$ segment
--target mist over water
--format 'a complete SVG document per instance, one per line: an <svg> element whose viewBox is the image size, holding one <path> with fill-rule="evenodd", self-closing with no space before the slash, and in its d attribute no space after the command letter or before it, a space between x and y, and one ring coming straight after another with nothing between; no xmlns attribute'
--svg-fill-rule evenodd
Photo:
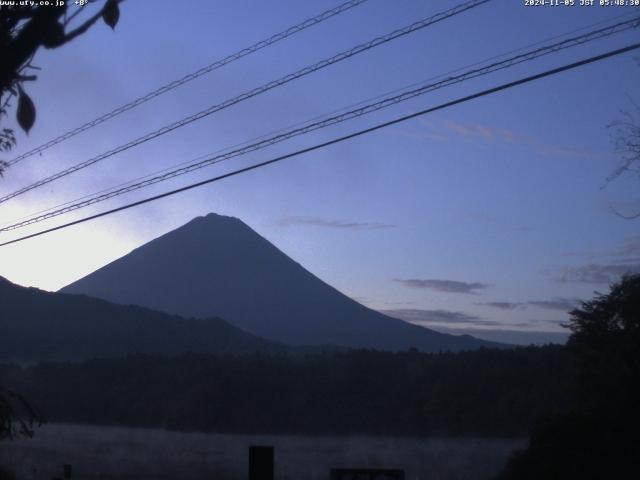
<svg viewBox="0 0 640 480"><path fill-rule="evenodd" d="M273 445L275 449L275 478L279 480L305 479L312 480L329 479L330 468L403 468L407 480L438 479L442 480L489 479L499 472L509 455L515 450L525 446L525 439L467 438L423 438L355 436L351 437L325 437L270 435L243 435L180 433L158 430L49 424L39 429L33 439L25 439L4 443L0 453L0 462L14 470L18 478L27 480L49 478L62 475L62 465L69 462L73 467L73 479L192 479L217 478L229 480L246 479L248 472L248 446L253 445Z"/></svg>

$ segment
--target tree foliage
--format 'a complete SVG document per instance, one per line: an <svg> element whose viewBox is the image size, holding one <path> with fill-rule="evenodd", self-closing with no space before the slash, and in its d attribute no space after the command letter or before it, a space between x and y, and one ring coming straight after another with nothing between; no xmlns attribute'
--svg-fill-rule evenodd
<svg viewBox="0 0 640 480"><path fill-rule="evenodd" d="M539 416L555 414L566 409L572 394L571 367L565 347L548 346L508 349L484 349L476 351L437 354L359 350L308 355L182 355L177 357L147 356L95 360L79 363L46 363L24 368L0 365L0 380L34 399L50 421L168 428L173 430L248 433L427 435L524 435Z"/></svg>
<svg viewBox="0 0 640 480"><path fill-rule="evenodd" d="M13 438L17 436L33 436L34 427L43 423L43 417L25 398L13 391L0 388L0 440Z"/></svg>
<svg viewBox="0 0 640 480"><path fill-rule="evenodd" d="M17 98L16 121L27 134L36 121L36 108L34 102L25 90L25 83L38 79L33 72L39 70L31 63L39 48L54 49L63 46L86 32L100 19L114 29L119 19L119 4L123 0L105 0L99 10L77 25L78 15L82 14L85 7L77 7L76 11L69 15L69 5L74 3L68 1L58 6L49 6L41 5L37 2L16 2L12 5L0 4L0 153L10 151L16 144L16 137L13 130L2 125L12 106L12 101ZM24 398L17 394L0 388L0 439L13 437L18 434L31 434L33 425L40 421L40 417ZM0 158L0 176L2 176L8 163Z"/></svg>
<svg viewBox="0 0 640 480"><path fill-rule="evenodd" d="M583 403L592 408L597 408L607 405L615 405L618 411L622 408L631 408L640 403L640 275L628 275L612 286L609 294L599 294L591 301L584 303L582 308L572 311L570 327L572 331L568 344L580 363L579 376Z"/></svg>
<svg viewBox="0 0 640 480"><path fill-rule="evenodd" d="M0 124L11 108L13 100L17 98L16 121L27 134L36 121L36 108L34 102L25 90L25 83L38 79L34 72L39 69L32 64L34 56L40 48L53 49L61 47L88 31L101 18L110 28L115 28L119 18L119 4L123 0L105 0L97 12L78 24L77 20L87 6L78 7L74 13L69 14L69 1L59 6L45 6L35 2L17 2L13 5L0 5ZM15 146L16 141L13 129L3 128L0 132L0 152L6 152ZM6 167L6 162L0 161L0 175Z"/></svg>
<svg viewBox="0 0 640 480"><path fill-rule="evenodd" d="M543 419L532 432L528 449L513 457L503 474L502 479L601 479L605 478L626 479L635 478L640 470L640 413L637 408L640 403L640 275L628 275L612 286L608 294L596 294L595 298L571 312L569 349L576 361L578 395L570 411L564 414Z"/></svg>
<svg viewBox="0 0 640 480"><path fill-rule="evenodd" d="M640 105L631 100L633 109L621 112L621 118L613 122L608 126L611 131L611 138L616 151L620 156L622 160L618 168L607 178L607 183L625 174L629 174L640 178ZM624 214L620 212L616 211L616 213L624 218L633 219L640 218L640 211L629 214Z"/></svg>

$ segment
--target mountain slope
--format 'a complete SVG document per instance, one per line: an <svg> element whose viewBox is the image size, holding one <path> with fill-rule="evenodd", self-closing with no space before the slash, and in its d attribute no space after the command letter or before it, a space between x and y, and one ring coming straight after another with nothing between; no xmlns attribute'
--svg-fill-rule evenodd
<svg viewBox="0 0 640 480"><path fill-rule="evenodd" d="M240 330L217 318L199 319L186 319L136 306L123 306L84 296L48 292L16 285L0 276L0 359L21 361L72 360L120 356L137 353L160 354L179 354L188 352L209 353L241 353L259 351L271 352L284 351L287 347L264 340Z"/></svg>
<svg viewBox="0 0 640 480"><path fill-rule="evenodd" d="M443 334L389 317L362 306L320 280L291 259L237 218L210 214L205 217L198 217L185 225L156 239L63 289L66 293L82 293L121 304L136 304L173 314L201 318L218 316L243 329L259 336L295 345L331 344L341 346L398 350L413 347L428 351L472 349L493 344L470 337Z"/></svg>

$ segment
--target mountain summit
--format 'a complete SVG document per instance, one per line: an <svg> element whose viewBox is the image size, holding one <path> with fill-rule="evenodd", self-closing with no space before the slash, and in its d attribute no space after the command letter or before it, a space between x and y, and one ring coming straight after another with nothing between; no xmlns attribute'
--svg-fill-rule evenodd
<svg viewBox="0 0 640 480"><path fill-rule="evenodd" d="M62 289L66 293L80 293L121 304L132 304L186 317L206 318L219 317L253 334L294 345L330 345L396 350L413 347L426 351L472 349L493 344L470 337L443 334L389 317L365 307L347 297L306 270L237 218L211 214L204 217L198 217L179 228L151 241L128 254Z"/></svg>

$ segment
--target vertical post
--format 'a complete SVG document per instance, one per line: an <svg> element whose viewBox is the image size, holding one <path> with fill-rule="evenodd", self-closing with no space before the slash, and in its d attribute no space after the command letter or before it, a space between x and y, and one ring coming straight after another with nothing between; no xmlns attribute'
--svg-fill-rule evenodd
<svg viewBox="0 0 640 480"><path fill-rule="evenodd" d="M69 464L65 464L63 467L64 474L63 476L65 480L70 480L72 477L72 466Z"/></svg>
<svg viewBox="0 0 640 480"><path fill-rule="evenodd" d="M249 446L249 480L274 480L274 446Z"/></svg>

